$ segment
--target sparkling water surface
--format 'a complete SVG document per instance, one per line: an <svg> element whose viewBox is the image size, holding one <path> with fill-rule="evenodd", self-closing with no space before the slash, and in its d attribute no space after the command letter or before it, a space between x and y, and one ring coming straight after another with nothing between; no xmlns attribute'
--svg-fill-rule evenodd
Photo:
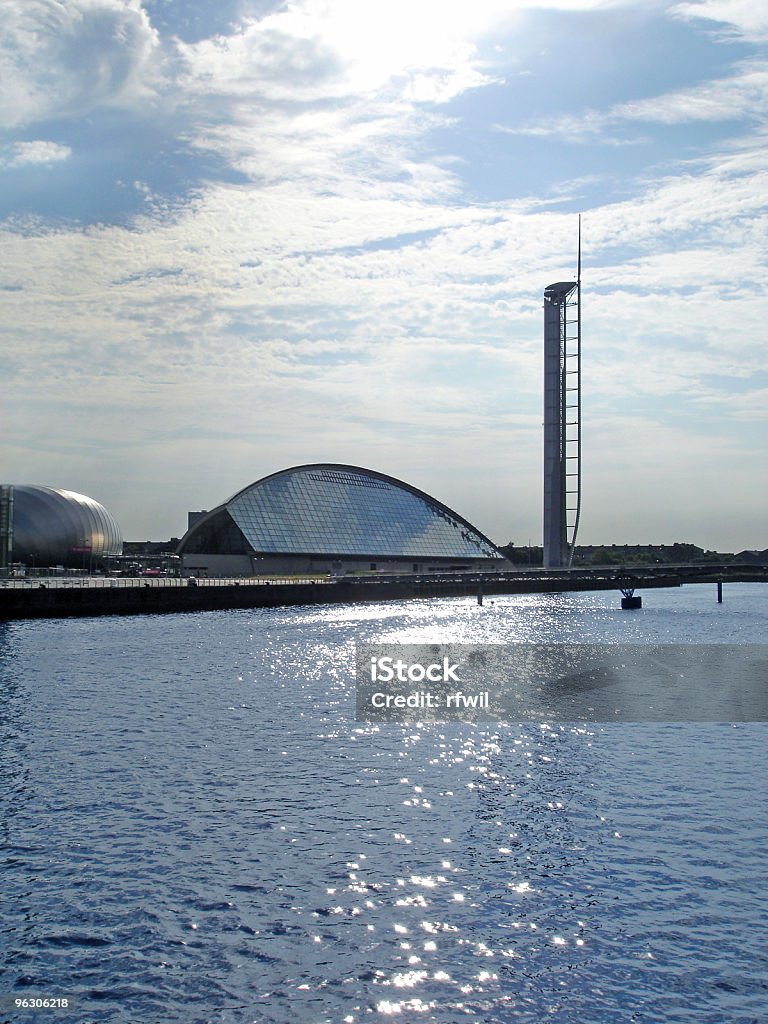
<svg viewBox="0 0 768 1024"><path fill-rule="evenodd" d="M768 811L768 727L764 724L624 724L365 725L354 720L354 656L356 642L450 643L573 642L765 643L768 637L768 587L732 584L718 606L713 585L643 593L644 609L622 613L615 593L466 599L136 617L6 623L0 626L0 856L2 860L0 993L74 997L74 1010L0 1011L0 1020L183 1024L265 1022L573 1022L749 1024L768 1021Z"/></svg>

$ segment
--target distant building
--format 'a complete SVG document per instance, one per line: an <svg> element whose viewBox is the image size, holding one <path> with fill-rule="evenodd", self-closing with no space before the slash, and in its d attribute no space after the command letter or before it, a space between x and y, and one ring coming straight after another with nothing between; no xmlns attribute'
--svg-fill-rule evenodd
<svg viewBox="0 0 768 1024"><path fill-rule="evenodd" d="M106 508L95 500L76 492L35 485L8 485L11 491L9 542L10 548L9 557L14 562L37 568L56 566L85 569L94 569L106 558L121 554L123 543L121 531L116 521Z"/></svg>
<svg viewBox="0 0 768 1024"><path fill-rule="evenodd" d="M315 464L286 469L255 482L197 520L182 539L178 549L185 573L206 573L211 576L254 575L265 573L303 574L372 571L411 572L500 568L508 564L495 545L462 517L426 493L389 476L358 467L334 464Z"/></svg>

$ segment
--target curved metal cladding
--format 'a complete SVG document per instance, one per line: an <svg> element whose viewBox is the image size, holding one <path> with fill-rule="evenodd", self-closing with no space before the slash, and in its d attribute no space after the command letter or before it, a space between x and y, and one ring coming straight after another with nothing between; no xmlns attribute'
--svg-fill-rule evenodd
<svg viewBox="0 0 768 1024"><path fill-rule="evenodd" d="M103 557L122 554L123 540L119 526L107 509L95 500L75 492L34 485L14 485L13 544L13 561L40 566L60 565L76 568L88 568Z"/></svg>
<svg viewBox="0 0 768 1024"><path fill-rule="evenodd" d="M360 467L334 464L319 464L296 467L265 477L234 495L195 524L182 539L179 553L227 554L248 551L260 554L309 554L422 558L503 559L492 542L451 509L425 493L398 480Z"/></svg>

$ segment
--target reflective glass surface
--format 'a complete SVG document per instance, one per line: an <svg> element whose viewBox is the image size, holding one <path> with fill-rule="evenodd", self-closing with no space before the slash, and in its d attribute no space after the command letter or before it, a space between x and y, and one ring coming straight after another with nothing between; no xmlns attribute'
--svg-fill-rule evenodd
<svg viewBox="0 0 768 1024"><path fill-rule="evenodd" d="M227 510L256 552L271 553L318 553L348 555L469 558L499 557L487 540L442 505L385 479L350 468L317 466L289 471L261 481L226 503Z"/></svg>
<svg viewBox="0 0 768 1024"><path fill-rule="evenodd" d="M72 491L55 489L36 485L14 485L13 492L13 559L37 566L61 565L79 568L88 567L90 559L122 553L123 541L119 526L106 508L91 498Z"/></svg>

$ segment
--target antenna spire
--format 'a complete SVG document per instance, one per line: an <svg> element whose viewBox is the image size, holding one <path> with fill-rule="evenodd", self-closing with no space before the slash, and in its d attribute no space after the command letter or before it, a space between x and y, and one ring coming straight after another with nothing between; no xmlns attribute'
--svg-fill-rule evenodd
<svg viewBox="0 0 768 1024"><path fill-rule="evenodd" d="M569 469L573 469L573 463L575 463L576 492L575 503L570 510L574 517L571 529L570 547L568 561L568 568L572 567L580 519L582 490L582 406L581 383L581 215L579 213L578 222L577 270L576 304L577 308L575 350L576 372L576 395L575 446L571 435L571 456ZM569 514L566 510L566 522ZM572 422L571 427L573 431L574 424ZM572 455L575 447L575 457Z"/></svg>

